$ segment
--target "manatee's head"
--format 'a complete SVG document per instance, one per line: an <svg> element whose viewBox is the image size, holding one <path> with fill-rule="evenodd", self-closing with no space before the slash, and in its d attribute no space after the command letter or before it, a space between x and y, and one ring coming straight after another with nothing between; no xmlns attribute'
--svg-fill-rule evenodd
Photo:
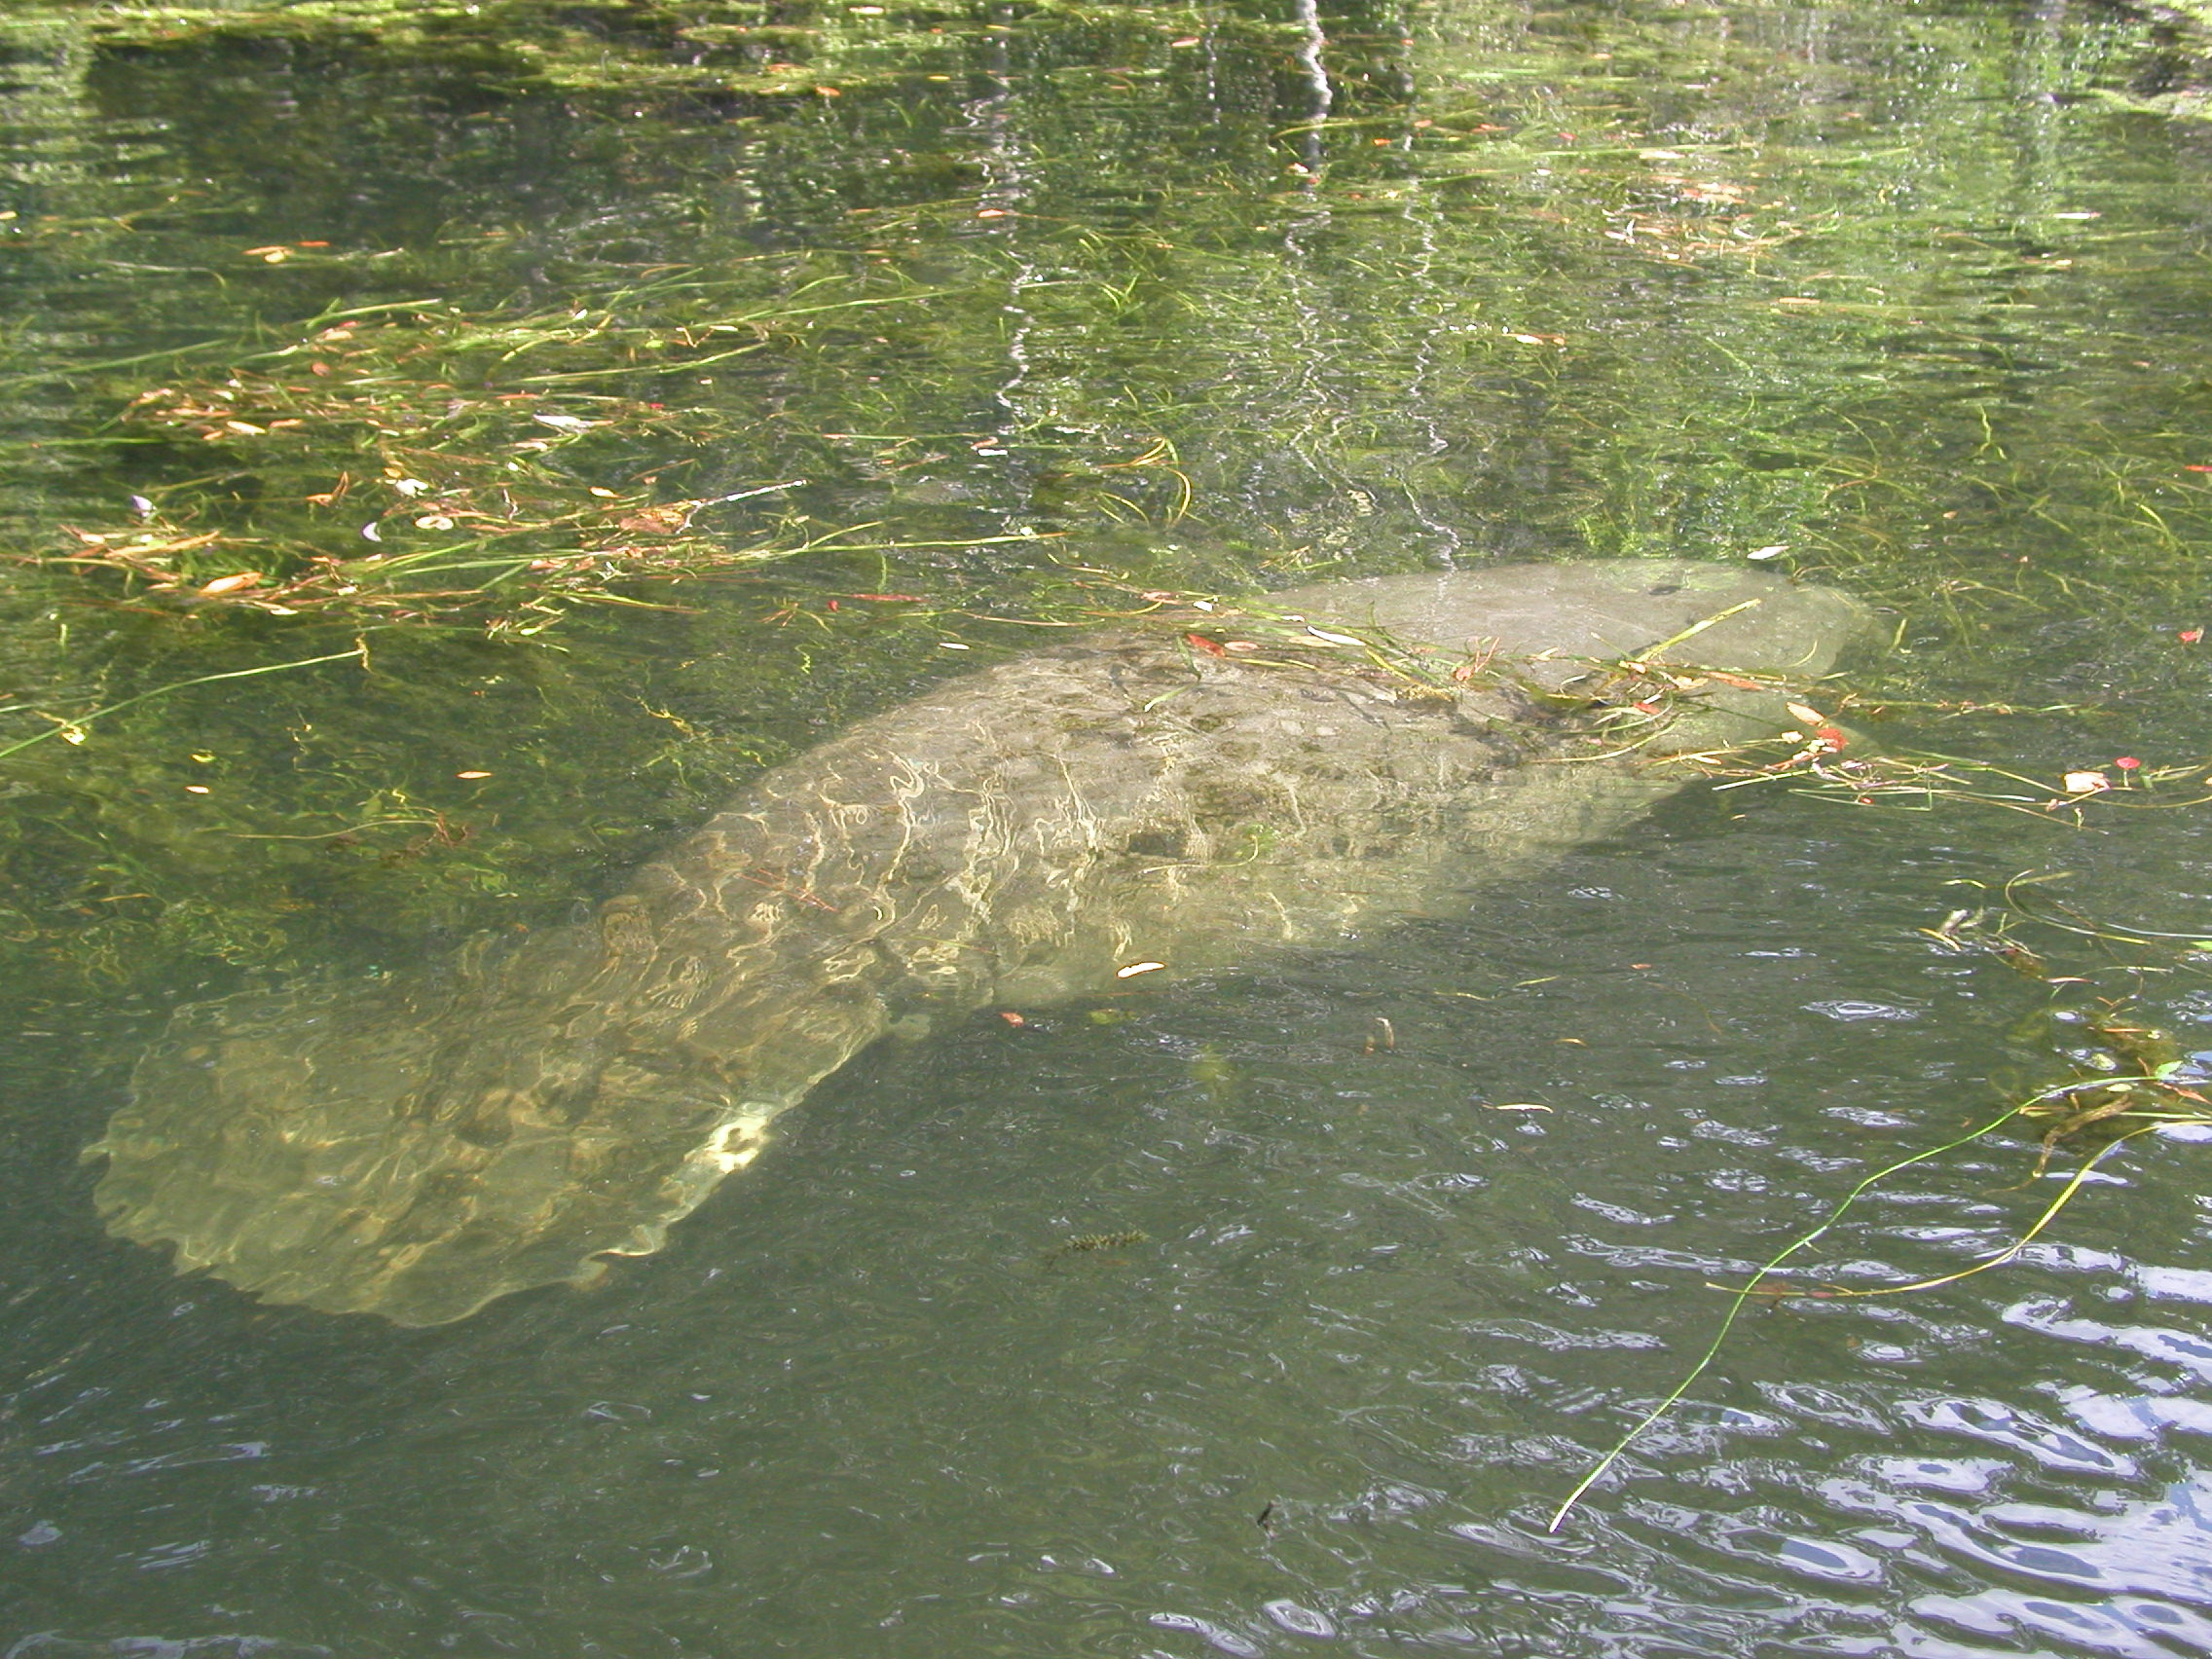
<svg viewBox="0 0 2212 1659"><path fill-rule="evenodd" d="M1268 605L1322 621L1375 628L1405 644L1490 654L1518 675L1550 690L1565 689L1607 664L1631 658L1775 677L1799 686L1831 671L1848 649L1871 637L1871 615L1860 602L1834 589L1794 583L1776 572L1751 568L1672 560L1619 560L1501 566L1331 583L1271 595ZM1793 722L1785 706L1789 694L1707 682L1646 753L1679 753L1769 736Z"/></svg>

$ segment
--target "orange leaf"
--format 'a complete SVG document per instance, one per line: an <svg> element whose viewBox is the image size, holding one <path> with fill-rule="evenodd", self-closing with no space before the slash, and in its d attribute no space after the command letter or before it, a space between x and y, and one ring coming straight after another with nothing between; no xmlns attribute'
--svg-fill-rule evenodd
<svg viewBox="0 0 2212 1659"><path fill-rule="evenodd" d="M679 501L646 508L618 520L618 528L634 534L672 536L682 534L688 524L690 518L704 503L696 501Z"/></svg>

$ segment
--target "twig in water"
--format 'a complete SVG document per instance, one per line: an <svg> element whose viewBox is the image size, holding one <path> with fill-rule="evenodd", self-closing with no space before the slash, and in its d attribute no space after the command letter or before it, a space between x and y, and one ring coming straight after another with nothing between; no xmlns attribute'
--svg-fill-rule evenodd
<svg viewBox="0 0 2212 1659"><path fill-rule="evenodd" d="M39 743L76 729L95 719L156 698L195 685L253 677L349 659L367 661L367 646L358 641L352 648L344 652L240 670L206 675L157 687L55 725L48 730L0 749L0 760Z"/></svg>

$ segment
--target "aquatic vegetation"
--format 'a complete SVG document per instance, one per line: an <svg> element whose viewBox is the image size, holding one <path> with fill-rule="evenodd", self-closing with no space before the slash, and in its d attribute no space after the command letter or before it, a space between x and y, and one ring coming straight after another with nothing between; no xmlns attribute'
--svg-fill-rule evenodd
<svg viewBox="0 0 2212 1659"><path fill-rule="evenodd" d="M2116 813L2185 811L2212 804L2212 758L2147 766L2134 756L2119 756L2102 766L2070 768L2051 778L2038 778L2007 765L1932 753L1852 751L1851 737L1844 729L1806 718L1810 730L1780 741L1796 746L1773 759L1754 752L1723 766L1722 792L1774 783L1832 803L1936 811L1956 803L1986 805L2079 827ZM1849 693L1836 701L1837 719L1847 719L1857 700ZM1888 712L1878 700L1864 707L1870 719ZM1803 718L1817 713L1799 704ZM1974 714L2000 712L1981 707Z"/></svg>
<svg viewBox="0 0 2212 1659"><path fill-rule="evenodd" d="M2097 920L2049 895L2065 871L2016 875L1986 895L1990 903L1954 909L1923 935L1944 953L1987 955L2009 971L2050 986L2053 1000L2041 1016L2042 1038L2074 1075L2034 1088L1958 1135L1879 1165L1857 1181L1812 1228L1791 1238L1741 1285L1713 1285L1732 1298L1710 1343L1688 1370L1604 1453L1552 1512L1548 1529L1556 1532L1635 1443L1684 1401L1691 1387L1714 1366L1745 1309L1760 1300L1887 1298L1936 1290L2016 1261L2046 1233L2107 1159L2132 1141L2171 1125L2212 1126L2212 1070L2140 1011L2137 998L2148 976L2212 974L2212 940ZM2053 1198L2042 1204L2005 1246L1954 1270L1868 1285L1794 1262L1851 1220L1856 1207L1897 1174L1944 1160L2013 1128L2038 1133L2041 1147L2021 1186L2041 1180L2055 1155L2077 1142L2084 1148ZM2067 964L2075 972L2053 973L2051 944L2038 950L2025 941L2031 935L2054 936L2080 958L2083 945L2104 949ZM2115 995L2096 995L2099 985L2114 980ZM2117 961L2111 946L2127 947Z"/></svg>
<svg viewBox="0 0 2212 1659"><path fill-rule="evenodd" d="M202 465L220 457L229 468L192 481L180 524L158 497L142 497L128 527L62 527L73 546L56 563L126 573L133 597L290 616L312 610L418 621L503 607L507 632L542 630L567 605L643 603L615 585L743 569L806 552L897 545L797 529L775 510L747 546L746 522L805 479L757 483L685 499L654 485L735 444L758 417L694 398L675 403L603 388L627 381L673 397L701 384L697 371L726 364L832 313L928 301L932 293L823 276L807 281L778 261L788 292L764 298L762 284L678 271L599 298L605 309L471 318L447 308L382 307L315 318L298 343L267 350L211 380L141 391L124 413L125 429L202 447ZM241 473L257 479L262 511L243 523L200 525L220 511L208 498Z"/></svg>
<svg viewBox="0 0 2212 1659"><path fill-rule="evenodd" d="M1149 1241L1149 1235L1143 1231L1131 1229L1109 1232L1090 1233L1071 1235L1057 1246L1057 1252L1064 1255L1089 1253L1132 1247Z"/></svg>

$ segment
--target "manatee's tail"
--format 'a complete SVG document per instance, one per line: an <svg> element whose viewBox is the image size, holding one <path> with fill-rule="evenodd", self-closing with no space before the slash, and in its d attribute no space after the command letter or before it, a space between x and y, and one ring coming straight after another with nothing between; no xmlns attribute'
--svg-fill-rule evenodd
<svg viewBox="0 0 2212 1659"><path fill-rule="evenodd" d="M785 1046L810 1047L818 1061L759 1099L744 1075L676 1044L636 1012L653 988L602 950L596 928L541 938L504 963L462 962L439 974L363 985L315 984L184 1010L135 1072L132 1097L86 1156L108 1160L94 1200L113 1234L173 1248L178 1270L203 1269L267 1300L430 1325L461 1318L506 1292L555 1282L587 1283L604 1271L604 1254L645 1254L730 1171L758 1152L769 1118L884 1026L881 1010L864 998L830 996L779 1014Z"/></svg>

